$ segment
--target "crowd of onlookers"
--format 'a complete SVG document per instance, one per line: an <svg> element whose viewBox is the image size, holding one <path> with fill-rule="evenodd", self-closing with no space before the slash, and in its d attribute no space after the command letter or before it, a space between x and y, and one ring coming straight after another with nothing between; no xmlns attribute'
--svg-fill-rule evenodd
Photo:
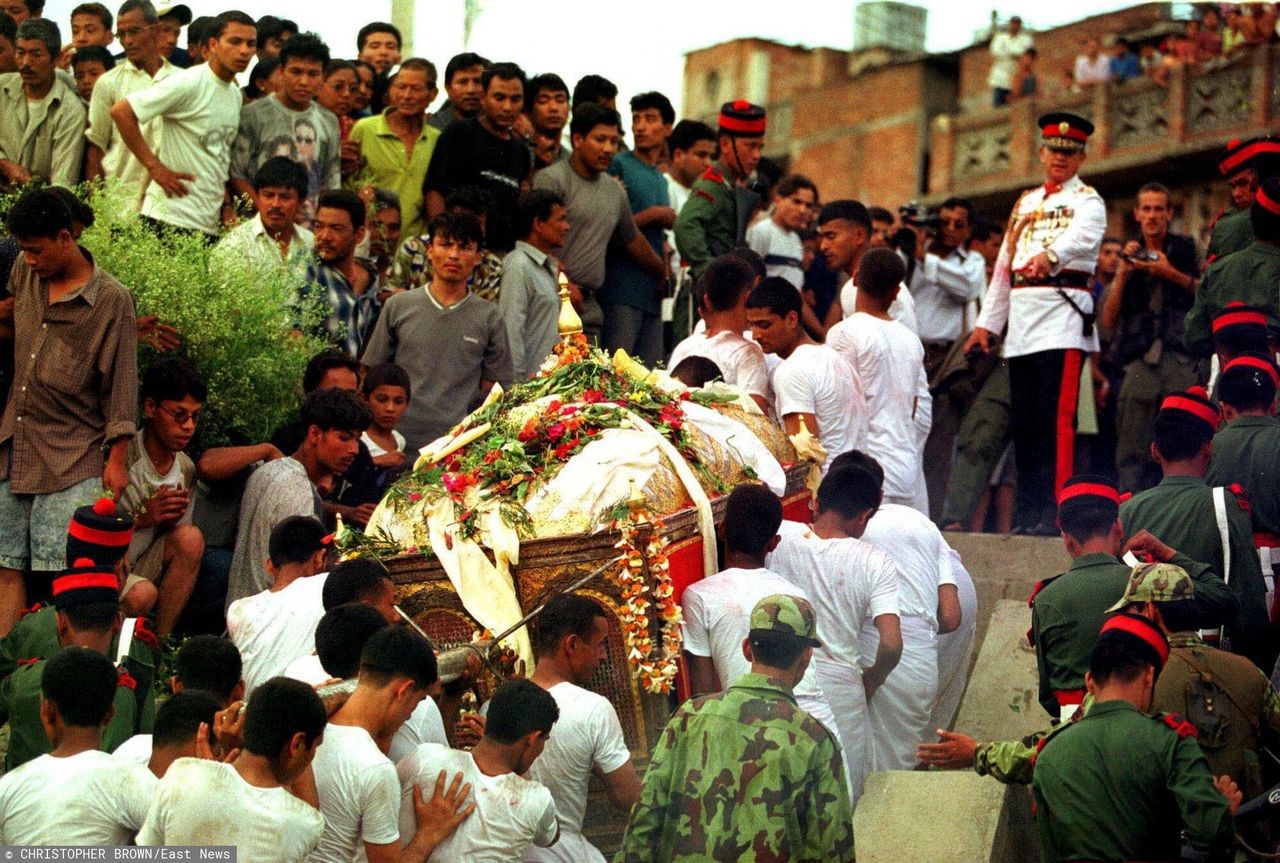
<svg viewBox="0 0 1280 863"><path fill-rule="evenodd" d="M581 860L599 857L582 835L590 775L601 776L612 804L634 810L622 860L789 844L749 819L801 825L814 860L852 856L851 811L870 769L912 769L918 745L954 715L972 642L976 595L942 530L1011 530L1019 471L1033 467L1048 495L1054 470L1089 469L1091 495L1109 481L1132 493L1205 476L1222 412L1196 391L1216 354L1233 417L1269 412L1278 376L1265 352L1277 319L1275 246L1280 245L1280 143L1232 142L1220 168L1234 200L1207 249L1177 231L1179 201L1158 181L1137 188L1132 237L1106 237L1103 201L1078 175L1091 125L1071 114L1042 117L1043 198L1059 194L1056 215L1036 210L1047 251L1012 273L1022 227L957 195L934 207L865 205L763 158L767 111L742 99L723 104L714 125L682 117L663 93L638 93L620 113L615 84L595 74L574 83L464 51L443 65L401 54L401 34L386 21L361 27L349 61L292 21L234 11L194 20L186 6L126 0L115 13L94 2L72 10L70 47L36 0L0 2L0 170L10 192L0 261L0 709L12 728L0 798L2 842L237 844L246 859L472 859ZM610 613L584 596L557 597L534 626L537 667L497 689L482 718L462 706L467 679L441 686L431 645L401 624L394 584L374 560L333 561L333 528L365 525L395 479L493 390L535 377L557 341L563 300L572 303L593 342L667 369L689 388L721 385L779 423L822 474L811 527L781 521L781 502L761 485L734 490L723 523L726 569L686 591L685 644L692 692L713 694L679 711L641 788L614 706L586 688L604 655ZM99 215L91 205L120 207L163 242L205 249L210 274L241 270L288 283L279 335L324 341L299 382L299 405L269 438L208 447L199 436L206 406L219 399L160 309L143 308L80 240ZM1069 324L1101 347L1060 383L1083 397L1030 412L1066 416L1054 467L1014 455L1027 410L990 333L972 350L996 286L1048 290L1090 299ZM1205 62L1274 37L1272 4L1226 14L1210 7L1162 49L1090 40L1071 75L1076 87ZM770 734L788 739L768 781L811 796L744 802L745 820L706 837L702 815L677 809L725 787L691 774L678 794L671 773L693 746L734 781ZM1231 505L1236 548L1176 545L1210 567L1236 566L1232 590L1258 602L1213 619L1263 628L1262 566L1246 533L1272 509ZM1015 17L992 41L995 104L1039 93L1032 40ZM1119 553L1119 532L1140 533L1114 490L1067 544ZM169 698L152 699L162 642L185 635ZM1236 648L1268 666L1275 652L1239 624ZM1056 515L1026 510L1019 531L1057 534ZM1068 269L1046 255L1075 219ZM768 721L740 717L767 702Z"/></svg>
<svg viewBox="0 0 1280 863"><path fill-rule="evenodd" d="M1099 85L1148 78L1167 88L1172 70L1179 66L1205 66L1225 62L1246 48L1273 43L1279 38L1276 4L1263 2L1244 4L1196 4L1197 12L1183 23L1183 31L1137 38L1118 33L1105 36L1090 34L1084 38L1080 53L1069 67L1047 71L1040 63L1032 34L1025 30L1020 16L1011 16L1006 27L992 36L990 50L992 64L988 81L993 93L993 103L996 107L1033 96L1059 98L1083 92Z"/></svg>

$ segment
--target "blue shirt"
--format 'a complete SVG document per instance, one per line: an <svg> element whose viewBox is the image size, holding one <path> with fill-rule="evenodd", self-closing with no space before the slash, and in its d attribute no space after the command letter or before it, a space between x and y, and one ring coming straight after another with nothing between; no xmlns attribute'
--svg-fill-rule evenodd
<svg viewBox="0 0 1280 863"><path fill-rule="evenodd" d="M1138 56L1130 53L1125 55L1111 58L1109 62L1110 73L1113 81L1121 81L1139 77L1141 73Z"/></svg>
<svg viewBox="0 0 1280 863"><path fill-rule="evenodd" d="M611 248L607 259L605 277L598 295L599 302L604 305L626 305L654 315L660 314L660 298L657 292L658 279L645 273L635 264L624 250ZM629 150L616 155L608 170L609 174L622 180L626 189L632 215L653 206L670 207L666 178L657 168L642 161ZM655 223L641 232L658 257L662 257L664 229Z"/></svg>

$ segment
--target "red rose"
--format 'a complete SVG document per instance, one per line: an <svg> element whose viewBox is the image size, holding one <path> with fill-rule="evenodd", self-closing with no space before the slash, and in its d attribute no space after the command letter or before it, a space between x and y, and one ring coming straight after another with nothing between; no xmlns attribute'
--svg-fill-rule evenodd
<svg viewBox="0 0 1280 863"><path fill-rule="evenodd" d="M547 407L546 411L549 413L554 413L560 410L562 403L559 399L553 399Z"/></svg>
<svg viewBox="0 0 1280 863"><path fill-rule="evenodd" d="M486 453L483 459L485 465L491 464L498 460L501 456L501 450L493 449Z"/></svg>
<svg viewBox="0 0 1280 863"><path fill-rule="evenodd" d="M525 424L517 437L520 442L528 442L536 438L538 433L538 427L536 419L530 419Z"/></svg>
<svg viewBox="0 0 1280 863"><path fill-rule="evenodd" d="M562 423L556 423L546 428L546 435L549 440L554 441L558 440L563 437L566 432L566 426Z"/></svg>
<svg viewBox="0 0 1280 863"><path fill-rule="evenodd" d="M572 452L575 447L574 441L557 447L554 452L556 458L562 460L567 458Z"/></svg>
<svg viewBox="0 0 1280 863"><path fill-rule="evenodd" d="M604 401L604 395L602 391L593 389L586 389L582 396L582 402L589 404L598 403Z"/></svg>
<svg viewBox="0 0 1280 863"><path fill-rule="evenodd" d="M456 494L464 492L466 489L475 483L475 479L470 474L460 473L447 473L442 476L442 482L448 492Z"/></svg>

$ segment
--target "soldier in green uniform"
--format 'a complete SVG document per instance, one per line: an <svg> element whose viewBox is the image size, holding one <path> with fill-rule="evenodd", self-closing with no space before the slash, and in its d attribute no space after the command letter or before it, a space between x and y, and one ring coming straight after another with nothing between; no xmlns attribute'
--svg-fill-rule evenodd
<svg viewBox="0 0 1280 863"><path fill-rule="evenodd" d="M105 497L75 510L68 528L66 564L70 567L76 560L86 558L106 569L115 570L129 548L134 526L132 517L122 510L118 512L114 500ZM37 603L24 612L9 634L0 640L0 680L12 674L19 659L41 656L50 656L59 649L55 612L52 605Z"/></svg>
<svg viewBox="0 0 1280 863"><path fill-rule="evenodd" d="M669 721L655 749L615 863L726 860L787 860L793 863L836 863L854 860L852 822L842 754L830 732L797 706L791 691L804 674L818 641L814 608L804 599L774 594L759 601L750 614L750 630L742 648L753 667L724 692L687 701Z"/></svg>
<svg viewBox="0 0 1280 863"><path fill-rule="evenodd" d="M1123 531L1119 520L1120 494L1110 480L1101 476L1079 475L1068 480L1059 496L1058 519L1066 548L1073 561L1066 573L1036 584L1029 601L1032 611L1031 642L1035 648L1039 675L1039 702L1054 719L1068 720L1084 698L1089 655L1109 607L1121 597L1130 578L1131 568L1119 560L1123 544ZM1126 549L1174 564L1194 574L1197 586L1197 611L1204 625L1214 625L1234 618L1237 604L1228 587L1206 566L1174 550L1149 533L1131 539Z"/></svg>
<svg viewBox="0 0 1280 863"><path fill-rule="evenodd" d="M1280 279L1280 178L1269 177L1259 188L1251 207L1244 212L1252 225L1252 239L1246 246L1230 255L1213 260L1206 269L1194 303L1184 321L1186 346L1195 355L1207 358L1212 348L1212 334L1210 322L1232 302L1239 301L1263 310L1273 336L1280 331L1280 307L1276 287Z"/></svg>
<svg viewBox="0 0 1280 863"><path fill-rule="evenodd" d="M1248 215L1250 205L1261 181L1277 172L1276 167L1280 160L1280 143L1264 137L1244 141L1234 140L1229 143L1219 169L1230 191L1233 207L1219 215L1213 224L1207 252L1209 263L1247 247L1254 238Z"/></svg>
<svg viewBox="0 0 1280 863"><path fill-rule="evenodd" d="M1231 649L1248 657L1269 672L1276 658L1276 646L1265 603L1265 586L1253 539L1247 500L1240 489L1214 489L1204 480L1212 455L1212 440L1220 421L1220 413L1201 388L1166 397L1154 422L1152 454L1164 473L1160 484L1131 498L1120 507L1120 518L1127 537L1146 529L1196 561L1206 563L1221 575L1238 601L1238 615L1225 627Z"/></svg>
<svg viewBox="0 0 1280 863"><path fill-rule="evenodd" d="M678 214L674 227L676 246L689 266L690 282L699 278L711 261L743 243L752 214L760 203L760 196L746 187L762 156L766 126L766 111L744 99L723 104L718 119L718 158L694 184L688 199ZM678 342L690 333L696 323L689 311L693 304L683 295L676 300L675 338Z"/></svg>
<svg viewBox="0 0 1280 863"><path fill-rule="evenodd" d="M58 648L53 652L17 659L17 669L0 683L0 722L7 720L10 726L10 740L5 762L6 769L11 769L51 750L40 719L41 679L47 660L67 646L87 647L108 656L120 628L118 589L120 584L114 572L82 559L79 566L70 568L53 582L53 606ZM114 713L103 733L103 750L110 752L135 733L149 733L154 722L154 700L150 697L155 665L154 656L149 659L135 657L133 645L143 643L134 637L126 655L118 663L118 685L114 701Z"/></svg>
<svg viewBox="0 0 1280 863"><path fill-rule="evenodd" d="M1180 857L1183 830L1193 847L1213 852L1229 849L1235 831L1231 816L1242 796L1229 777L1214 778L1195 739L1195 728L1175 715L1150 716L1155 681L1169 658L1169 645L1159 628L1144 617L1121 612L1107 620L1090 655L1088 686L1095 699L1087 715L1052 736L1041 747L1034 764L1033 783L1043 862L1082 861L1174 860Z"/></svg>
<svg viewBox="0 0 1280 863"><path fill-rule="evenodd" d="M1260 539L1259 534L1268 534L1267 540L1280 545L1280 421L1276 417L1276 398L1280 377L1274 360L1262 353L1244 353L1226 363L1219 379L1219 393L1225 425L1214 437L1212 457L1205 480L1212 485L1241 485L1249 498L1255 542Z"/></svg>

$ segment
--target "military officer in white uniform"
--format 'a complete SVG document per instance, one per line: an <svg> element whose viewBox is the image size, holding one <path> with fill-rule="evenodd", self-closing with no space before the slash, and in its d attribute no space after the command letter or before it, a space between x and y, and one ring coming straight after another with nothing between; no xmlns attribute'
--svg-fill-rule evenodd
<svg viewBox="0 0 1280 863"><path fill-rule="evenodd" d="M1100 347L1094 325L1095 299L1089 286L1106 226L1105 204L1099 194L1079 178L1087 141L1094 128L1088 120L1068 113L1051 113L1040 118L1041 142L1039 153L1045 176L1045 185L1025 191L1015 205L977 325L965 349L987 353L991 336L1008 327L1003 350L1008 362L1012 407L1012 430L1018 474L1015 532L1055 536L1055 494L1072 474L1076 411L1083 360Z"/></svg>

